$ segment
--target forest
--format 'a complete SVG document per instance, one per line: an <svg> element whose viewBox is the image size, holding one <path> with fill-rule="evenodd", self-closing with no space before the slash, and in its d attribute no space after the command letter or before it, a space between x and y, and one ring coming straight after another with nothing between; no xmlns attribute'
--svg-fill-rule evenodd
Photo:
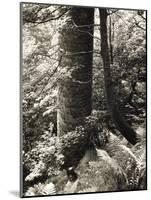
<svg viewBox="0 0 151 200"><path fill-rule="evenodd" d="M110 8L100 8L30 3L21 3L21 57L22 61L21 66L21 109L22 114L21 119L21 125L22 129L21 138L21 166L22 170L21 185L21 197L35 196L69 194L101 192L147 190L146 149L146 82L147 78L146 47L146 22L147 14L145 10L134 10Z"/></svg>

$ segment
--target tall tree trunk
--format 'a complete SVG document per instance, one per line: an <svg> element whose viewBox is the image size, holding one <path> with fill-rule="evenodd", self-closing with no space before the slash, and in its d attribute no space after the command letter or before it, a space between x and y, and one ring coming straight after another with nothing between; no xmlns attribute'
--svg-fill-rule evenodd
<svg viewBox="0 0 151 200"><path fill-rule="evenodd" d="M67 69L67 73L59 83L58 100L58 105L59 105L57 117L57 130L59 136L63 135L70 131L74 130L76 126L81 124L84 118L85 117L91 115L92 105L91 95L92 93L92 66L93 52L92 54L93 48L93 34L94 14L94 8L87 8L73 7L68 14L66 22L63 26L60 35L60 46L62 53L62 58L61 67ZM69 76L69 72L72 74Z"/></svg>
<svg viewBox="0 0 151 200"><path fill-rule="evenodd" d="M113 66L113 50L112 37L112 20L110 15L109 18L109 39L110 53L110 62Z"/></svg>
<svg viewBox="0 0 151 200"><path fill-rule="evenodd" d="M136 133L128 124L123 117L120 112L117 104L115 94L113 90L112 80L111 76L110 63L109 51L107 39L107 13L106 9L99 9L100 15L100 25L101 43L101 53L103 62L104 74L105 89L108 107L111 114L112 118L118 129L121 133L130 143L134 145L137 142Z"/></svg>

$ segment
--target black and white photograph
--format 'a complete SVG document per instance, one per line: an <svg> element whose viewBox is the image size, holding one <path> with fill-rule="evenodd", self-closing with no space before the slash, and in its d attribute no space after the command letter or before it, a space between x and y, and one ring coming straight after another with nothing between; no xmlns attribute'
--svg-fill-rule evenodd
<svg viewBox="0 0 151 200"><path fill-rule="evenodd" d="M21 93L20 104L21 122L20 145L20 197L35 197L61 195L78 194L147 190L147 148L146 144L147 134L147 52L146 44L147 20L147 11L142 9L97 7L53 4L24 2L20 4L20 85Z"/></svg>

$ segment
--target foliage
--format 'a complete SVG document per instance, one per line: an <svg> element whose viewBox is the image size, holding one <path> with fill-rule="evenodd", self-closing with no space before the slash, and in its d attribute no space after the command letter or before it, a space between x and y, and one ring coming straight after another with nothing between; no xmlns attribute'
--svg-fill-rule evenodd
<svg viewBox="0 0 151 200"><path fill-rule="evenodd" d="M118 97L118 99L121 105L121 108L126 115L128 115L129 123L132 119L137 122L142 123L145 117L145 111L141 108L146 106L145 82L146 72L146 56L145 25L145 21L137 13L137 11L129 12L120 11L113 16L114 26L114 32L115 34L113 43L114 49L114 59L115 61L112 67L113 79ZM140 23L144 29L136 26L137 24L133 21ZM140 115L140 118L134 117Z"/></svg>
<svg viewBox="0 0 151 200"><path fill-rule="evenodd" d="M90 116L86 118L85 119L81 125L76 127L77 128L73 131L69 132L66 134L62 136L61 136L59 141L60 143L60 147L58 152L61 152L64 156L64 162L62 166L62 168L68 169L70 167L77 167L80 161L84 155L87 149L89 149L91 146L96 145L100 146L104 144L104 141L101 141L99 137L99 129L97 125L96 120L93 116Z"/></svg>
<svg viewBox="0 0 151 200"><path fill-rule="evenodd" d="M88 117L74 130L59 138L57 136L57 83L66 77L72 78L71 74L74 73L74 69L63 68L60 64L60 57L63 56L59 46L58 37L62 28L68 19L66 13L71 7L27 4L23 9L23 64L22 68L23 75L22 79L23 87L22 93L23 129L23 164L24 192L25 196L68 193L72 190L65 189L69 181L65 171L70 167L73 167L78 175L78 181L75 183L73 191L81 193L85 192L145 189L146 187L146 142L145 138L146 134L145 130L146 126L144 122L146 117L146 66L145 15L136 11L126 11L118 10L111 15L112 23L112 34L113 55L114 61L112 66L111 64L112 81L115 91L116 99L121 111L126 117L127 121L136 129L139 137L139 142L133 147L123 139L113 123L107 109L104 88L104 77L102 63L100 56L100 27L96 26L95 28L93 56L93 93L92 95L93 107L92 115ZM100 151L100 156L97 161L91 161L82 166L79 163L89 149L96 149ZM57 18L59 13L63 15L55 21L54 18ZM96 14L96 21L98 25L98 17ZM70 182L69 187L74 184Z"/></svg>
<svg viewBox="0 0 151 200"><path fill-rule="evenodd" d="M62 158L60 154L58 157L56 150L56 137L49 137L49 135L43 135L41 138L40 142L37 142L37 145L30 151L24 154L24 167L28 169L29 173L26 177L25 180L27 183L27 185L34 181L35 183L39 181L42 182L40 181L44 182L47 178L47 177L51 177L53 175L57 175L59 172L60 164L59 166L58 160L60 163L63 157L62 155Z"/></svg>
<svg viewBox="0 0 151 200"><path fill-rule="evenodd" d="M122 189L126 189L126 178L120 167L118 167L114 161L115 160L110 160L111 158L105 156L98 161L93 161L89 162L87 166L84 166L80 168L80 172L79 183L77 189L78 192L83 192L83 190L87 189L92 187L93 189L95 188L94 192L107 191L114 191ZM91 181L94 180L96 181Z"/></svg>
<svg viewBox="0 0 151 200"><path fill-rule="evenodd" d="M70 132L63 136L58 139L56 136L52 136L51 132L44 132L34 144L34 147L29 151L23 155L24 167L28 172L28 174L25 174L25 182L28 187L34 183L42 182L43 183L48 177L52 178L56 176L60 176L60 169L67 169L72 166L73 168L77 167L80 161L84 155L87 149L91 148L92 145L98 145L99 147L104 145L106 141L105 135L101 134L101 131L99 135L98 127L96 122L96 118L91 116L87 118L82 126L77 127L74 131ZM58 182L57 180L57 184L59 184Z"/></svg>
<svg viewBox="0 0 151 200"><path fill-rule="evenodd" d="M51 135L56 134L56 112L54 107L53 106L55 99L51 98L50 94L46 96L36 97L34 96L34 92L31 91L25 98L24 96L23 105L23 135L24 149L22 149L26 152L31 149L35 146L35 142L39 140L42 136L44 134L48 136L46 137L51 137ZM43 140L45 139L44 137Z"/></svg>

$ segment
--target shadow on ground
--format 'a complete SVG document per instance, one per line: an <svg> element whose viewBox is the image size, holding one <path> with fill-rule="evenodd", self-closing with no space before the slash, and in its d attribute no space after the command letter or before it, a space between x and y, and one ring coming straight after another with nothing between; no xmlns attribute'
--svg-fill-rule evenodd
<svg viewBox="0 0 151 200"><path fill-rule="evenodd" d="M21 196L19 195L19 191L14 191L16 190L12 191L9 191L10 194L16 197L17 197Z"/></svg>

